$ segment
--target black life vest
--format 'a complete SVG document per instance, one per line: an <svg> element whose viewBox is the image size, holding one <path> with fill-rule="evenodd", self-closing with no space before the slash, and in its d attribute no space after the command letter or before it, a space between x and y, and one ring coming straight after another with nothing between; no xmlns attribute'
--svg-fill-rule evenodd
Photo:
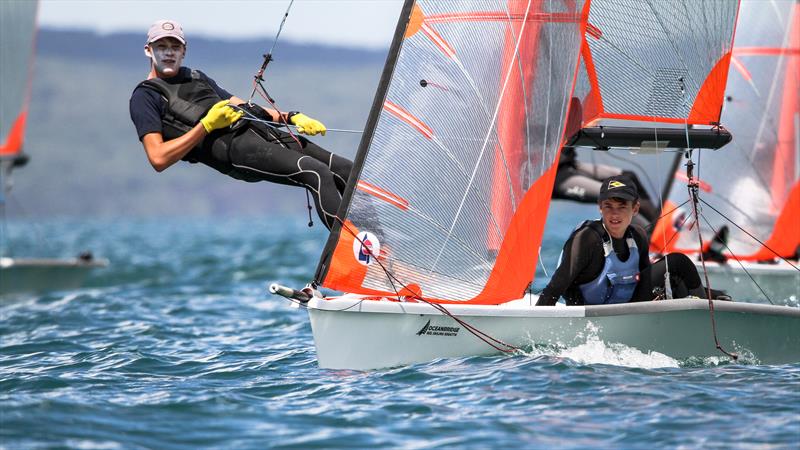
<svg viewBox="0 0 800 450"><path fill-rule="evenodd" d="M162 135L165 141L179 137L191 130L203 118L213 105L222 99L199 71L182 67L177 79L181 82L169 82L163 79L155 78L143 81L138 85L157 91L167 102L165 114L162 120ZM211 140L206 138L202 141L182 159L192 162L206 162L204 157L207 152L205 142Z"/></svg>

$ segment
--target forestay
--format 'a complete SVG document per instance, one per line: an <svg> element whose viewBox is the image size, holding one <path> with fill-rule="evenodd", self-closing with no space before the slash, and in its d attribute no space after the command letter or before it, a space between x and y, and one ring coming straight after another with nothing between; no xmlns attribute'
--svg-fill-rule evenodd
<svg viewBox="0 0 800 450"><path fill-rule="evenodd" d="M356 162L355 171L338 216L344 221L333 229L318 269L317 280L329 288L349 292L386 295L410 294L441 302L458 301L491 304L518 298L533 277L555 171L556 159L564 137L565 119L575 77L583 27L589 6L575 0L429 1L406 2ZM392 283L383 268L397 278Z"/></svg>
<svg viewBox="0 0 800 450"><path fill-rule="evenodd" d="M753 235L784 258L794 254L800 244L800 151L800 7L795 0L776 0L771 2L743 1L737 31L722 122L734 136L733 142L719 152L702 152L698 158L697 173L701 180L699 196L711 206L702 208L703 215L709 222L701 221L706 244L714 231L727 224L731 232L728 245L736 258L744 260L772 260L776 255L720 216L712 207ZM693 222L688 208L684 207L664 218L653 235L655 249L671 251L696 252L699 248ZM675 183L663 210L668 211L687 200L686 183ZM685 176L679 172L676 177L685 180ZM678 238L671 236L679 231Z"/></svg>

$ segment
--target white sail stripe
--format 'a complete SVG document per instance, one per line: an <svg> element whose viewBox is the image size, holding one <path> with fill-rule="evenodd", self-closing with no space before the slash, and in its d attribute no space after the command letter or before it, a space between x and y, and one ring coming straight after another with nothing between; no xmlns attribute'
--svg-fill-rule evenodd
<svg viewBox="0 0 800 450"><path fill-rule="evenodd" d="M490 111L486 102L473 78L463 65L461 61L455 56L454 60L461 71L466 78L479 100L479 104L483 107L484 113L488 115ZM499 133L495 128L495 133L498 139L497 143L500 147L500 153L509 186L509 190L510 200L514 209L516 209L516 203L513 185L511 182L511 176L507 161L505 157L505 153ZM512 57L518 61L520 61L516 54ZM493 216L492 219L494 221Z"/></svg>
<svg viewBox="0 0 800 450"><path fill-rule="evenodd" d="M527 91L525 85L525 79L521 59L516 54L515 57L520 75L520 84L523 94L523 104L527 105L528 103ZM532 165L531 156L532 152L531 145L531 139L530 132L525 132L527 164L525 168L529 171L532 171ZM505 10L508 22L507 25L516 40L517 38L512 25L513 21L507 7ZM527 106L523 107L525 118L526 130L531 130L531 124ZM527 189L528 185L522 188ZM512 196L513 194L513 186L512 188Z"/></svg>
<svg viewBox="0 0 800 450"><path fill-rule="evenodd" d="M445 151L449 158L458 165L464 175L466 175L467 171L465 167L456 158L449 149L438 138L434 137L433 140L441 149ZM495 217L491 213L491 209L489 205L484 201L480 203L486 210L488 219L490 220L493 227L498 238L502 238L502 232L498 223Z"/></svg>
<svg viewBox="0 0 800 450"><path fill-rule="evenodd" d="M503 85L486 135L468 183L455 216L448 231L445 241L442 245L434 262L431 267L431 272L434 270L449 241L456 223L459 219L468 194L471 189L477 170L483 158L488 141L496 122L500 106L503 100L511 73L514 65L510 65L507 71ZM524 30L528 20L523 20L519 38L516 39L514 54L517 54L522 36L524 35ZM527 17L530 10L532 0L527 1L525 17Z"/></svg>

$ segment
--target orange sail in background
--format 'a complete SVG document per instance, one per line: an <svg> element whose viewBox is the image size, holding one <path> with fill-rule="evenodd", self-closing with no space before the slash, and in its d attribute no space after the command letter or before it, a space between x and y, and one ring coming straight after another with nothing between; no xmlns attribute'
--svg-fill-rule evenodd
<svg viewBox="0 0 800 450"><path fill-rule="evenodd" d="M701 223L707 241L724 224L730 229L728 245L731 253L741 260L771 260L777 257L792 257L800 245L800 117L800 5L794 0L771 1L768 8L761 2L744 0L740 15L722 122L734 136L734 141L719 152L701 153L698 164L700 178L709 187L700 195L711 207L703 208L703 215L710 223ZM683 222L689 211L683 207L660 221L653 235L651 249L660 252L668 251L697 252L695 224L690 220ZM687 199L686 184L676 181L664 210L669 211ZM744 229L746 233L727 222L726 217ZM751 234L765 245L747 235Z"/></svg>
<svg viewBox="0 0 800 450"><path fill-rule="evenodd" d="M0 5L0 78L0 146L0 157L13 157L22 151L30 90L35 38L35 26L37 7L37 1L2 1Z"/></svg>

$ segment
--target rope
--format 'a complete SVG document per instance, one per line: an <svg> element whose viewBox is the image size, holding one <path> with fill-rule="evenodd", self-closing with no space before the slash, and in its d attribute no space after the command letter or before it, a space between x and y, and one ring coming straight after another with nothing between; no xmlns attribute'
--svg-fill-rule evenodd
<svg viewBox="0 0 800 450"><path fill-rule="evenodd" d="M714 304L711 295L711 290L704 258L702 250L703 248L703 242L697 206L699 198L698 195L698 185L694 180L692 174L693 162L690 160L687 164L687 177L689 181L688 188L690 198L692 201L692 207L693 213L697 227L697 232L700 248L700 258L704 274L706 290L713 336L716 348L724 354L736 361L739 355L726 351L719 342L717 334L714 312Z"/></svg>
<svg viewBox="0 0 800 450"><path fill-rule="evenodd" d="M783 257L777 252L760 240L747 231L731 220L711 205L700 198L698 198L703 204L709 207L718 214L724 218L743 232L774 254L776 257L781 259L792 267L796 270L800 271L800 269L787 259Z"/></svg>
<svg viewBox="0 0 800 450"><path fill-rule="evenodd" d="M747 270L739 259L732 251L729 247L726 242L722 241L722 243L725 247L730 253L740 266L742 270L746 273L753 283L761 292L763 296L767 299L770 304L775 305L770 298L762 288L755 280L753 276ZM715 229L711 223L704 215L701 216L716 235L719 235L718 230Z"/></svg>
<svg viewBox="0 0 800 450"><path fill-rule="evenodd" d="M340 217L336 216L336 219L344 229L348 231L352 236L362 244L362 248L366 249L370 256L373 257L385 274L396 296L398 302L402 301L402 297L399 292L395 283L401 286L401 288L413 294L411 298L422 302L432 307L462 326L472 334L496 350L505 353L510 353L520 350L519 348L493 337L454 315L442 305L428 300L422 297L419 293L415 292L407 286L386 268L380 260L372 253L372 249L365 245L364 241L360 239L354 231L344 223Z"/></svg>

